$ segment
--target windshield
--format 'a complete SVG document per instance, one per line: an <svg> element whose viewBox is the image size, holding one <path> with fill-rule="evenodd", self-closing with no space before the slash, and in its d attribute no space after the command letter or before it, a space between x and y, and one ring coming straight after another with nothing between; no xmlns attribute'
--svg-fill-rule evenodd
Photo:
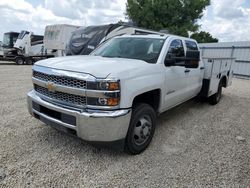
<svg viewBox="0 0 250 188"><path fill-rule="evenodd" d="M137 59L145 61L149 63L156 63L158 59L160 52L165 40L164 39L142 38L135 38L130 37L126 38L115 38L110 40L102 45L94 51L91 55L93 55L105 57L115 57L122 58Z"/></svg>
<svg viewBox="0 0 250 188"><path fill-rule="evenodd" d="M20 31L22 32L18 35L18 39L23 39L23 38L26 34L30 34L29 33L28 31Z"/></svg>
<svg viewBox="0 0 250 188"><path fill-rule="evenodd" d="M3 42L2 46L5 47L9 47L10 45L10 34L4 34Z"/></svg>

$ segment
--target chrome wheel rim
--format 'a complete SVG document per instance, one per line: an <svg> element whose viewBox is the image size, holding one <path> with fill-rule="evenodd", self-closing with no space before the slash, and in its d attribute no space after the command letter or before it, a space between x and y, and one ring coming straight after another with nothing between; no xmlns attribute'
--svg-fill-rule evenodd
<svg viewBox="0 0 250 188"><path fill-rule="evenodd" d="M152 121L149 115L145 115L140 118L139 119L136 123L135 128L134 126L133 137L134 143L137 145L141 145L145 143L149 138L151 133L152 127Z"/></svg>

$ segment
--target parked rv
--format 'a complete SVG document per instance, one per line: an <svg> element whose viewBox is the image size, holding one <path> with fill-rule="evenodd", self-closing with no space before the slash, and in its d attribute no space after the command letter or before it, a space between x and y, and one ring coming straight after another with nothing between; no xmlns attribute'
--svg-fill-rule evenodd
<svg viewBox="0 0 250 188"><path fill-rule="evenodd" d="M80 26L71 25L63 24L57 24L55 25L50 25L46 26L45 31L44 38L43 40L45 49L50 50L52 54L56 57L65 56L66 54L65 52L66 46L70 39L72 35L72 32L78 29Z"/></svg>
<svg viewBox="0 0 250 188"><path fill-rule="evenodd" d="M2 41L0 41L0 59L4 58L3 57L3 54Z"/></svg>
<svg viewBox="0 0 250 188"><path fill-rule="evenodd" d="M17 51L14 47L14 45L18 37L19 33L17 32L6 32L8 33L4 33L2 45L3 55L3 59L6 60L10 60L17 55Z"/></svg>
<svg viewBox="0 0 250 188"><path fill-rule="evenodd" d="M89 54L101 43L108 40L113 37L122 35L126 34L130 35L131 34L159 34L161 33L149 30L148 30L131 26L119 24L111 24L107 25L91 26L84 28L79 28L78 30L74 31L68 45L67 46L66 51L66 55L87 55Z"/></svg>

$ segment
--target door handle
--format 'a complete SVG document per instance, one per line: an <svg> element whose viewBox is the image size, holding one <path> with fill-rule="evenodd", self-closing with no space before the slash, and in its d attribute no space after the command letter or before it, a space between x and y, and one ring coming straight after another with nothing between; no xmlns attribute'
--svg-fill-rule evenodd
<svg viewBox="0 0 250 188"><path fill-rule="evenodd" d="M188 69L187 69L183 72L188 73L191 71Z"/></svg>
<svg viewBox="0 0 250 188"><path fill-rule="evenodd" d="M200 67L200 70L204 70L206 68L204 67Z"/></svg>

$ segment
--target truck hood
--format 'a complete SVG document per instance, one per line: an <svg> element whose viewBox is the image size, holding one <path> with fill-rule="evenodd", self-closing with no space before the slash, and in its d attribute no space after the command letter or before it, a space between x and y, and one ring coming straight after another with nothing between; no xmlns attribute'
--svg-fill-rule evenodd
<svg viewBox="0 0 250 188"><path fill-rule="evenodd" d="M68 57L64 57L54 58L48 59L37 62L36 65L41 66L57 69L78 72L90 74L98 78L105 78L109 76L110 75L115 76L119 76L120 74L124 74L124 73L128 74L132 73L130 71L138 69L149 66L153 65L141 60L128 59L120 58L108 58L97 56L66 56Z"/></svg>

